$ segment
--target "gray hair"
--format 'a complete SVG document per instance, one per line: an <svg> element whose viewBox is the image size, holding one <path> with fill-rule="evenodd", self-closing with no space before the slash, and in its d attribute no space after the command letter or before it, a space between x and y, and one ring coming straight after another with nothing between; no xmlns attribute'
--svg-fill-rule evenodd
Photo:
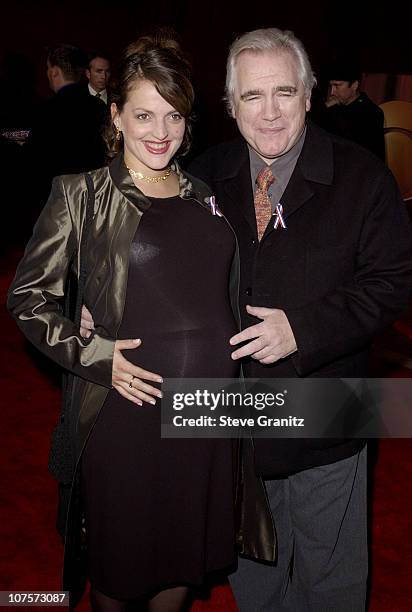
<svg viewBox="0 0 412 612"><path fill-rule="evenodd" d="M285 51L291 53L295 58L297 62L298 72L299 77L304 86L306 96L310 98L311 92L316 83L316 79L314 74L306 51L301 41L291 31L287 30L283 31L276 28L257 29L256 30L243 34L234 41L230 48L227 63L226 85L224 98L230 115L233 115L233 100L235 85L235 77L236 61L239 55L245 51L260 52L271 51L280 52Z"/></svg>

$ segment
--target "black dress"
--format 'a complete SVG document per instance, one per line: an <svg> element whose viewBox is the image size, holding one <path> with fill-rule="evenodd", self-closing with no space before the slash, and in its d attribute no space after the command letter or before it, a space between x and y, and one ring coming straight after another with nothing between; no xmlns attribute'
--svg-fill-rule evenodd
<svg viewBox="0 0 412 612"><path fill-rule="evenodd" d="M160 439L160 401L154 406L145 402L141 408L111 389L85 448L82 463L82 480L88 536L89 572L93 587L116 599L131 599L178 584L196 585L204 582L205 573L227 567L235 561L234 539L232 444L231 440L195 439ZM128 360L165 377L233 377L237 375L237 364L231 360L229 338L238 330L229 303L228 280L235 247L234 238L225 221L194 201L175 198L151 199L152 206L144 213L131 247L126 303L118 339L142 338L141 347L123 353Z"/></svg>

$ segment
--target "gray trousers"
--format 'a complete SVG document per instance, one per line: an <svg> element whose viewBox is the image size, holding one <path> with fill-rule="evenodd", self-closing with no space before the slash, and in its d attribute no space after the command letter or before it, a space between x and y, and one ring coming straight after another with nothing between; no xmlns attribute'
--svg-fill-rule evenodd
<svg viewBox="0 0 412 612"><path fill-rule="evenodd" d="M361 612L365 610L367 572L368 574L367 537L366 452L366 446L360 453L339 462L303 471L284 479L266 481L267 491L275 523L278 541L278 554L276 565L260 563L244 558L240 558L237 572L230 576L230 583L240 612L263 612L288 610L295 612Z"/></svg>

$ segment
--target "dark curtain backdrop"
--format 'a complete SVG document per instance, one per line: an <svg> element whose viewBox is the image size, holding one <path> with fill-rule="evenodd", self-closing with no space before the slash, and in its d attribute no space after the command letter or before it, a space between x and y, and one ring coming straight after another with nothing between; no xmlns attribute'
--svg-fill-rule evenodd
<svg viewBox="0 0 412 612"><path fill-rule="evenodd" d="M38 96L43 97L49 95L45 71L45 48L57 42L67 42L90 49L104 48L116 59L123 47L140 33L152 25L171 25L181 34L185 48L192 58L198 95L198 112L201 118L200 141L207 135L208 144L231 136L234 132L233 124L225 115L222 99L224 83L225 61L229 44L239 33L259 27L274 26L293 30L305 43L315 69L321 80L323 66L333 55L345 53L358 57L366 73L412 74L412 56L410 52L411 22L407 14L407 4L397 0L387 4L375 2L372 9L360 3L343 2L339 4L323 0L303 3L266 1L243 3L231 0L153 0L149 2L120 0L116 2L103 0L60 2L54 1L25 2L17 1L1 9L2 35L0 42L0 123L30 124L30 110ZM323 92L320 86L318 96Z"/></svg>
<svg viewBox="0 0 412 612"><path fill-rule="evenodd" d="M376 104L381 104L388 101L395 100L399 100L408 102L412 102L412 74L387 74L375 73L364 75L362 88Z"/></svg>

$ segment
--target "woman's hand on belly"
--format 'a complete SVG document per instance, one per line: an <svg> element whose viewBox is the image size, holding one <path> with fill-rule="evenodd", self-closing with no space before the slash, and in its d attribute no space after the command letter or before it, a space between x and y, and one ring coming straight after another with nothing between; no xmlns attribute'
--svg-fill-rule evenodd
<svg viewBox="0 0 412 612"><path fill-rule="evenodd" d="M125 398L141 406L143 401L153 404L157 403L154 398L162 398L162 392L144 381L163 382L162 377L158 374L143 369L138 366L133 364L124 358L121 351L138 348L141 343L141 339L129 339L115 341L115 346L113 359L112 380L113 387Z"/></svg>

